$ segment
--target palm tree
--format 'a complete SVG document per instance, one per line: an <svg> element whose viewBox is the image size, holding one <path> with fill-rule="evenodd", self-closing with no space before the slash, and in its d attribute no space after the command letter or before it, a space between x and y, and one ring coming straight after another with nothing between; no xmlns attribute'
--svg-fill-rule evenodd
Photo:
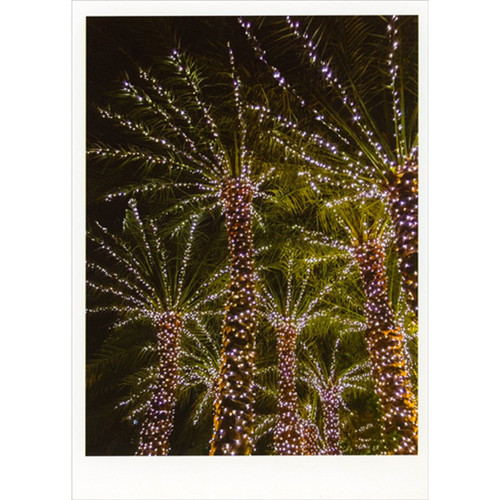
<svg viewBox="0 0 500 500"><path fill-rule="evenodd" d="M302 231L306 238L326 246L333 245L337 248L343 248L357 264L365 296L364 311L366 322L365 336L376 393L380 400L387 453L412 454L417 453L417 416L416 399L412 388L405 355L404 335L400 325L396 319L388 292L387 263L388 257L387 253L394 238L390 215L385 204L375 199L353 202L349 200L341 200L334 205L328 200L319 211L318 219L326 230L331 233L337 228L337 235L342 240L348 240L348 244L339 245L339 241L323 235Z"/></svg>
<svg viewBox="0 0 500 500"><path fill-rule="evenodd" d="M270 106L259 106L258 113L274 116L281 125L283 133L278 139L288 147L290 153L306 161L320 173L304 172L313 184L325 181L351 191L359 199L374 191L388 203L396 234L396 245L403 284L409 304L416 316L418 308L418 100L417 18L393 16L390 20L373 16L339 16L326 21L317 19L287 18L239 19L259 60L264 63L278 84L290 98L303 124L279 116ZM308 115L313 121L304 121Z"/></svg>
<svg viewBox="0 0 500 500"><path fill-rule="evenodd" d="M275 452L280 455L311 454L317 451L317 441L313 426L300 416L297 388L297 338L307 329L315 330L317 321L326 317L332 320L332 298L339 293L340 285L335 281L340 275L343 279L349 274L349 268L345 269L334 259L308 258L301 255L288 244L275 263L259 270L259 301L264 318L272 325L276 336L278 357L278 401L277 418L274 431ZM346 324L351 320L346 316L338 319ZM279 263L286 263L286 268Z"/></svg>
<svg viewBox="0 0 500 500"><path fill-rule="evenodd" d="M369 363L365 361L358 362L351 366L342 369L339 353L341 339L331 334L324 337L331 343L335 339L334 349L325 349L324 345L319 346L317 342L310 344L303 342L301 351L303 354L300 365L301 369L300 378L316 391L320 401L323 417L323 427L324 447L321 453L335 455L342 454L340 443L341 439L341 408L346 415L350 413L346 400L346 394L353 390L360 392L369 392L371 388L371 378L369 374Z"/></svg>
<svg viewBox="0 0 500 500"><path fill-rule="evenodd" d="M230 264L230 280L222 333L222 346L218 396L215 403L214 430L211 454L251 454L253 447L252 436L254 396L253 384L255 372L255 338L257 326L253 234L253 225L256 221L255 202L264 197L269 184L273 182L274 164L280 160L279 156L270 161L268 146L269 135L249 121L256 119L243 106L244 93L231 48L226 47L227 60L218 72L216 60L210 59L210 69L177 50L172 51L160 68L161 78L152 75L150 71L140 68L137 75L137 84L126 78L115 109L101 107L99 112L134 140L132 145L113 146L102 143L95 144L87 150L92 160L123 167L132 167L133 182L107 194L108 201L132 194L163 201L163 213L170 216L181 213L185 215L207 213L214 218L221 212L226 230Z"/></svg>
<svg viewBox="0 0 500 500"><path fill-rule="evenodd" d="M193 218L190 225L173 238L162 237L158 227L158 221L140 216L136 201L132 199L124 217L122 234L116 234L97 223L89 238L93 245L95 258L88 262L88 288L97 294L97 304L88 308L89 314L113 314L116 318L113 323L113 335L120 335L125 325L137 324L143 328L145 323L151 325L155 333L156 345L149 344L139 349L154 350L157 364L142 371L138 380L144 387L136 387L134 416L142 414L142 422L137 449L137 455L168 455L171 445L169 438L173 429L179 381L179 354L181 337L188 334L190 326L201 326L204 314L217 314L214 305L223 293L218 291L209 292L224 270L209 277L205 275L203 261L194 262L195 246L195 232L200 221L198 217ZM132 403L129 395L127 403ZM142 397L146 392L147 400Z"/></svg>

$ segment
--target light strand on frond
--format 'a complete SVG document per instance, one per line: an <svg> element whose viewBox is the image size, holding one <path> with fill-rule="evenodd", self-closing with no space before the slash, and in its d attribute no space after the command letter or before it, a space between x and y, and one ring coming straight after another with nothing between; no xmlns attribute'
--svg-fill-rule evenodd
<svg viewBox="0 0 500 500"><path fill-rule="evenodd" d="M255 181L254 183L256 192L255 194L255 198L261 197L264 193L261 192L261 186L267 182L271 179L273 179L273 177L276 171L276 167L270 167L270 168L261 174L259 176Z"/></svg>
<svg viewBox="0 0 500 500"><path fill-rule="evenodd" d="M155 77L151 75L145 70L140 68L139 70L139 74L142 79L149 84L159 97L165 99L169 107L179 116L183 119L188 127L192 126L192 121L190 116L184 109L177 107L177 106L173 97L169 91L163 88L163 87Z"/></svg>
<svg viewBox="0 0 500 500"><path fill-rule="evenodd" d="M390 81L390 85L392 97L392 105L394 128L394 136L396 143L396 151L398 163L402 164L403 160L406 156L407 147L403 131L403 111L401 105L401 97L397 89L398 80L400 77L400 68L396 61L396 53L400 44L398 36L399 30L397 26L398 16L392 16L391 20L387 26L391 48L387 63L391 77Z"/></svg>
<svg viewBox="0 0 500 500"><path fill-rule="evenodd" d="M228 48L232 79L233 81L233 92L240 130L241 166L241 176L246 177L250 174L251 166L251 156L248 155L246 144L247 126L243 113L243 106L241 96L241 82L236 70L236 66L234 56L234 54L229 41L227 44Z"/></svg>
<svg viewBox="0 0 500 500"><path fill-rule="evenodd" d="M297 225L293 225L291 228L298 231L304 242L311 243L317 245L325 246L336 249L342 252L346 252L350 255L352 251L352 247L330 237L320 232L306 229L301 226Z"/></svg>
<svg viewBox="0 0 500 500"><path fill-rule="evenodd" d="M101 238L96 236L91 233L87 234L88 238L99 246L99 249L105 252L110 257L125 270L132 275L147 290L154 296L154 291L150 284L147 282L138 270L142 267L140 263L133 254L127 244L98 222L96 222L96 226L109 238L114 247L107 243ZM124 254L120 256L117 252L118 248Z"/></svg>
<svg viewBox="0 0 500 500"><path fill-rule="evenodd" d="M309 60L311 65L319 70L321 76L328 84L331 88L335 88L343 103L349 111L353 120L359 127L368 142L372 147L374 152L384 164L388 164L389 160L386 154L382 153L382 146L373 140L374 132L366 126L365 122L362 118L361 112L356 105L352 98L348 96L347 91L340 82L335 73L327 61L321 59L318 55L318 49L311 37L298 21L293 22L288 15L286 20L293 33L298 40L302 40L303 44L303 48L308 54Z"/></svg>
<svg viewBox="0 0 500 500"><path fill-rule="evenodd" d="M203 340L209 344L210 349L214 352L219 352L220 348L219 342L216 341L213 334L210 333L206 326L205 322L203 322L201 318L196 313L190 312L185 315L185 322L193 321L197 328L203 335ZM197 342L201 342L198 336L196 334Z"/></svg>
<svg viewBox="0 0 500 500"><path fill-rule="evenodd" d="M127 306L110 305L108 306L94 306L86 308L85 311L88 314L97 314L116 313L120 314L121 312L125 314L136 311L140 311L140 309Z"/></svg>
<svg viewBox="0 0 500 500"><path fill-rule="evenodd" d="M262 105L248 105L249 109L259 112L259 117L261 121L266 117L273 122L282 126L288 134L291 130L302 139L327 152L335 161L331 164L317 161L313 164L326 172L329 176L314 175L318 182L332 183L332 176L339 175L348 177L352 180L356 180L364 175L368 178L373 177L376 172L374 168L368 165L363 164L359 159L364 155L360 150L355 158L351 156L344 151L339 151L336 146L316 133L310 133L300 128L298 124L280 115L273 115L270 109ZM285 143L283 139L273 136L276 141L283 146L286 152L309 162L312 157L306 155L304 147L302 147L298 150L289 143ZM312 173L306 172L302 175L308 175L312 179Z"/></svg>
<svg viewBox="0 0 500 500"><path fill-rule="evenodd" d="M129 160L141 160L148 163L164 165L171 164L171 160L167 157L162 156L155 153L143 151L112 148L113 147L102 147L88 148L86 152L89 155L94 155L100 158L131 159Z"/></svg>
<svg viewBox="0 0 500 500"><path fill-rule="evenodd" d="M387 201L390 195L387 191L380 191L376 185L372 185L370 190L366 191L362 191L352 195L348 195L340 198L334 198L330 197L324 204L325 207L330 208L341 206L347 204L358 204L373 200Z"/></svg>
<svg viewBox="0 0 500 500"><path fill-rule="evenodd" d="M97 108L102 117L118 123L122 127L127 129L134 133L138 133L148 141L159 146L164 148L194 164L201 168L205 167L201 162L192 155L174 145L171 141L167 141L165 138L156 136L151 133L147 125L137 120L133 120L117 112L113 112L102 108Z"/></svg>
<svg viewBox="0 0 500 500"><path fill-rule="evenodd" d="M309 105L303 97L299 95L295 88L290 85L277 67L270 63L265 57L266 51L262 49L256 36L252 33L250 21L244 21L241 16L239 19L240 24L243 28L252 48L261 62L271 69L272 75L280 87L284 89L292 95L298 102L302 108L306 109L314 114L315 119L337 134L337 136L347 144L350 142L342 135L340 130L338 127L334 127L326 121L323 115L313 107Z"/></svg>
<svg viewBox="0 0 500 500"><path fill-rule="evenodd" d="M112 295L117 298L121 299L124 302L130 303L138 307L143 307L148 306L147 302L142 301L134 297L129 294L127 294L120 290L116 289L111 286L105 286L101 285L88 281L87 283L89 287L105 295Z"/></svg>
<svg viewBox="0 0 500 500"><path fill-rule="evenodd" d="M176 297L174 301L174 308L177 308L182 296L182 291L184 287L184 281L186 273L187 268L190 260L192 256L192 247L194 242L195 234L200 217L198 214L194 214L190 219L191 224L187 241L184 250L181 265L178 276L177 281L177 292Z"/></svg>
<svg viewBox="0 0 500 500"><path fill-rule="evenodd" d="M113 323L113 329L119 329L131 324L138 322L138 323L143 321L145 317L149 316L145 314L144 309L132 309L128 310L124 319L118 320Z"/></svg>
<svg viewBox="0 0 500 500"><path fill-rule="evenodd" d="M152 100L144 90L142 90L144 96L141 96L139 90L129 82L125 80L123 87L125 92L140 100L141 103L155 114L160 117L165 124L179 137L187 144L191 151L195 153L197 157L201 159L204 164L208 166L211 162L205 155L200 152L196 144L181 128L176 125L170 112L162 107L161 105ZM173 108L182 116L189 116L186 112L178 108ZM181 115L180 110L184 112Z"/></svg>
<svg viewBox="0 0 500 500"><path fill-rule="evenodd" d="M290 310L292 291L292 282L293 276L292 271L294 263L293 256L290 256L287 261L286 278L286 290L285 311L284 309L286 315L289 316L291 312Z"/></svg>
<svg viewBox="0 0 500 500"><path fill-rule="evenodd" d="M154 303L159 299L149 285L142 288L138 287L135 282L122 278L118 274L109 271L102 266L94 262L87 262L87 268L114 282L115 286L120 286L124 287L124 292L128 291L131 297L134 297L138 300L144 299L145 295L147 300L144 300L144 304L149 302ZM139 283L146 285L146 281L142 281Z"/></svg>
<svg viewBox="0 0 500 500"><path fill-rule="evenodd" d="M156 192L157 193L164 190L168 191L172 190L172 184L161 179L154 179L145 181L138 185L137 184L114 192L108 192L103 199L108 202L118 199L133 197L146 193L150 195Z"/></svg>
<svg viewBox="0 0 500 500"><path fill-rule="evenodd" d="M220 150L219 143L219 134L215 120L212 117L207 106L203 103L203 94L200 87L194 79L188 63L183 58L181 54L174 48L169 58L176 66L184 81L191 90L191 94L198 108L202 113L206 123L208 125L211 135L208 145L216 160L217 166L222 174L226 169L226 164L224 156Z"/></svg>
<svg viewBox="0 0 500 500"><path fill-rule="evenodd" d="M341 188L345 188L345 180L338 177L332 169L331 165L321 161L306 153L303 146L298 149L294 146L273 134L273 140L282 146L290 155L303 161L309 165L322 170L331 174L331 177L324 177L320 175L315 176L310 171L302 170L298 175L305 176L310 180L310 184L313 190L320 194L319 188L315 185L315 181L327 182L332 187ZM353 169L354 165L352 162L346 165L350 168L344 171L344 174L349 175L350 181L350 188L354 190L362 190L371 187L372 183L365 180L361 177L359 170Z"/></svg>
<svg viewBox="0 0 500 500"><path fill-rule="evenodd" d="M215 272L205 280L198 290L195 291L193 297L196 299L200 298L200 296L205 296L212 285L225 276L228 276L230 272L230 265L227 265L222 267L222 268Z"/></svg>
<svg viewBox="0 0 500 500"><path fill-rule="evenodd" d="M273 114L272 110L266 106L261 104L247 104L248 109L259 113L259 122L262 123L264 118L266 118L271 121L280 125L287 131L292 131L302 138L328 151L332 155L339 158L343 158L336 145L325 139L317 133L312 133L300 128L297 123L279 114Z"/></svg>
<svg viewBox="0 0 500 500"><path fill-rule="evenodd" d="M298 324L303 325L307 324L309 317L312 313L313 310L319 302L325 298L332 290L334 285L331 283L326 284L319 292L315 294L315 296L308 305L305 311L298 320ZM320 312L315 312L318 313Z"/></svg>
<svg viewBox="0 0 500 500"><path fill-rule="evenodd" d="M144 224L139 214L137 202L134 198L129 201L129 206L131 209L135 219L138 225L140 234L142 240L143 248L146 249L147 256L150 264L153 262L153 257L147 236L145 230Z"/></svg>
<svg viewBox="0 0 500 500"><path fill-rule="evenodd" d="M192 421L195 426L197 425L206 406L214 396L213 394L208 391L206 391L203 396L201 401L198 403L194 413L192 417L191 416Z"/></svg>
<svg viewBox="0 0 500 500"><path fill-rule="evenodd" d="M297 316L299 307L302 302L308 284L312 274L312 269L310 265L308 265L303 276L302 276L300 285L299 290L299 294L295 302L295 305L290 315L295 318ZM306 260L307 265L311 263Z"/></svg>

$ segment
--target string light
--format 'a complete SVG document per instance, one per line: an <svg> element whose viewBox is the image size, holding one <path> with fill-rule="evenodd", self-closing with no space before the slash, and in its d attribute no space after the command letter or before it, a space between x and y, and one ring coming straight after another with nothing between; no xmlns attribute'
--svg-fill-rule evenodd
<svg viewBox="0 0 500 500"><path fill-rule="evenodd" d="M284 277L285 291L273 292L273 288L265 278L266 269L259 269L259 281L262 285L258 298L262 313L274 328L277 340L278 362L278 403L276 423L274 429L274 450L278 455L321 454L319 429L310 418L304 418L300 415L297 388L297 339L301 332L318 318L323 317L333 320L330 301L326 300L336 289L339 284L352 269L352 263L348 263L344 269L334 275L328 274L326 281L320 280L321 275L313 269L318 263L331 262L332 259L315 259L307 258L303 261L296 252L290 251ZM300 261L301 273L297 274L296 266ZM347 318L334 317L342 322L349 322ZM325 394L322 387L320 393Z"/></svg>
<svg viewBox="0 0 500 500"><path fill-rule="evenodd" d="M408 303L413 312L418 313L418 164L415 160L407 159L397 171L396 182L391 188L391 214L396 230L396 244L399 257L399 266L402 276L402 286L408 297Z"/></svg>
<svg viewBox="0 0 500 500"><path fill-rule="evenodd" d="M257 58L267 66L280 87L287 91L305 109L309 110L324 127L324 135L304 133L293 123L278 116L274 119L283 126L290 138L276 137L276 141L286 148L288 153L303 160L311 167L320 169L329 177L331 187L345 188L345 174L351 178L350 188L359 194L367 189L368 184L377 184L381 193L385 191L397 237L396 248L399 255L399 268L401 273L403 289L408 296L408 303L418 320L418 147L413 147L410 151L406 135L402 73L400 58L401 46L399 20L398 16L392 16L387 26L388 55L387 59L388 75L387 87L390 91L393 132L395 144L394 150L386 143L385 136L375 133L370 125L373 121L366 111L366 106L354 92L349 95L348 86L342 84L331 62L320 57L321 50L301 22L288 16L284 19L290 32L295 39L306 60L328 87L334 89L342 104L350 113L354 126L350 131L351 142L345 139L334 123L325 118L325 114L307 102L286 79L280 70L272 64L257 37L255 28L250 21L240 17L239 21ZM342 152L338 146L332 147L327 137L331 132L347 146L356 144L360 150L350 153ZM268 108L264 107L259 110L263 118L271 114ZM303 144L305 139L310 151L306 152L304 146L299 147L292 143ZM356 156L366 158L369 163L360 163ZM331 158L330 162L324 161L325 153ZM303 172L307 177L312 178L311 172ZM361 138L356 135L356 128L361 132ZM317 147L318 152L311 151L311 146ZM334 109L327 104L327 109ZM335 110L330 115L335 116Z"/></svg>
<svg viewBox="0 0 500 500"><path fill-rule="evenodd" d="M123 235L118 235L97 223L93 232L89 232L89 238L107 258L106 264L89 261L87 267L89 272L87 283L90 288L111 299L108 305L89 307L87 311L92 314L117 313L118 317L113 323L113 333L119 336L121 327L131 323L145 320L153 326L156 337L156 346L146 346L156 352L157 362L147 370L145 376L137 381L137 392L118 405L130 409L129 419L140 424L139 440L136 453L140 455L167 455L170 450L170 436L173 429L179 382L179 353L181 336L194 338L186 327L186 321L195 324L199 330L205 315L213 317L217 314L217 304L220 294L212 290L227 270L223 269L204 281L200 277L200 289L191 289L185 278L194 261L193 246L199 220L198 214L191 217L185 231L179 235L176 244L183 246L183 259L176 261L178 268L172 268L171 249L159 236L155 219L142 219L139 213L137 202L132 199L123 222ZM135 404L145 399L145 403Z"/></svg>
<svg viewBox="0 0 500 500"><path fill-rule="evenodd" d="M162 313L155 318L155 324L157 332L158 344L157 350L159 361L158 377L152 389L152 395L141 427L137 455L167 455L170 450L170 444L169 437L173 429L176 400L176 393L179 379L178 372L179 338L182 327L182 319L177 313Z"/></svg>
<svg viewBox="0 0 500 500"><path fill-rule="evenodd" d="M297 335L297 328L290 322L288 318L283 318L279 326L276 330L277 337L278 357L279 389L279 397L277 413L277 422L274 433L274 444L276 453L280 455L292 455L303 454L302 443L304 439L298 409L298 398L296 390L296 356L295 352Z"/></svg>
<svg viewBox="0 0 500 500"><path fill-rule="evenodd" d="M356 246L353 252L361 274L366 296L365 311L367 325L365 335L370 358L372 374L375 382L375 391L379 398L383 414L383 426L389 454L417 454L417 411L415 398L412 392L404 354L403 335L395 320L387 292L387 279L385 271L385 255L384 246L377 240L370 240Z"/></svg>
<svg viewBox="0 0 500 500"><path fill-rule="evenodd" d="M231 278L222 335L222 346L218 393L215 403L214 430L210 454L251 454L253 449L252 429L254 418L255 338L257 323L252 218L251 206L253 194L253 185L248 181L237 179L231 179L226 181L222 194L231 265Z"/></svg>
<svg viewBox="0 0 500 500"><path fill-rule="evenodd" d="M252 205L254 198L267 196L259 188L275 174L272 168L253 179L251 147L247 149L247 125L244 113L249 110L260 113L261 120L271 118L290 135L273 138L291 158L300 159L305 165L301 173L315 194L322 195L321 184L345 188L345 176L350 175L353 194L345 197L354 203L374 198L389 203L397 235L396 241L402 267L403 285L410 305L416 309L417 259L418 166L417 149L403 156L406 142L398 136L397 163L391 162L385 144L374 136L357 104L349 97L330 66L318 56L318 48L299 24L287 17L287 23L297 38L303 41L312 65L319 67L325 81L337 89L372 150L368 155L364 150L347 155L338 145L318 134L303 132L295 123L279 115L272 117L269 108L244 105L233 53L228 44L233 91L238 127L238 159L231 161L221 142L218 124L203 97L203 90L194 76L191 62L176 50L171 53L169 60L184 83L209 132L198 142L190 136L193 120L188 109L180 106L176 97L143 69L139 76L152 87L149 93L125 80L123 90L138 106L162 121L172 138L153 132L145 120L104 109L100 110L102 116L117 123L131 133L138 134L163 153L103 146L91 149L88 153L104 160L137 161L149 166L168 166L170 170L204 178L199 182L177 182L175 187L204 192L176 205L176 210L185 203L214 201L211 207L221 206L225 219L230 257L230 281L224 317L220 366L216 386L214 428L210 454L251 454L254 446L255 338L257 326L257 300L252 225L258 218ZM319 233L300 229L304 241L321 243L355 256L365 285L367 322L366 331L377 390L383 410L385 435L390 440L396 431L398 438L389 453L416 453L417 416L400 347L402 332L395 322L386 297L386 278L377 242L370 241L353 248ZM138 454L168 454L175 405L175 390L180 380L175 368L178 360L178 340L187 316L199 319L219 312L196 309L181 316L181 296L177 294L168 302L169 308L160 312L155 289L136 271L131 272L132 280L127 280L101 266L93 265L89 269L114 283L110 285L89 282L90 288L119 300L122 305L112 307L114 312L126 313L128 320L149 317L157 327L159 360L158 380L149 387L153 394L148 404L141 430ZM289 282L285 306L290 314L272 316L277 331L280 400L275 435L275 450L281 454L317 453L319 439L315 425L300 418L295 383L296 360L295 349L297 335L309 320L323 314L314 308L332 289L330 284L306 307L306 314L299 318L297 304L293 310ZM325 435L330 453L338 453L340 387L332 385L320 392L325 415ZM389 61L395 130L401 131L403 116L398 89L399 68L392 53ZM161 247L157 239L150 244L136 206L132 204L131 209L137 222L143 250L150 262ZM386 185L373 186L372 179L380 175L380 168L369 164L374 157L397 172L396 180L389 184L390 196L385 192ZM186 251L181 262L177 291L182 289L191 255L192 240L198 219L193 217ZM319 111L312 109L316 119L346 145L351 143ZM273 66L273 76L281 87L289 90L305 108L306 102L288 83L280 71ZM261 61L269 64L251 29L251 24L239 19ZM136 193L171 188L166 183L149 181L131 192ZM225 292L217 291L201 298L201 290L197 297L204 306L223 297ZM393 51L398 51L397 29L392 23L389 29ZM127 262L129 269L135 269L136 259L112 254L118 262ZM108 195L108 200L130 194L130 189ZM336 163L324 160L316 151L326 151ZM328 209L343 204L345 200L328 200ZM307 140L308 148L300 146L291 137ZM304 297L305 284L300 293L299 303ZM156 102L156 97L163 97L163 105ZM95 313L112 308L94 308ZM239 176L234 162L242 168Z"/></svg>

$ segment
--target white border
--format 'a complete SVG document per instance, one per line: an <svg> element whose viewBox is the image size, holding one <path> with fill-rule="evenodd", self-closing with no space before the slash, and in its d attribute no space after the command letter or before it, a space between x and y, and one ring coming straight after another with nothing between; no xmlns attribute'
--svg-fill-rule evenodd
<svg viewBox="0 0 500 500"><path fill-rule="evenodd" d="M350 499L427 499L428 468L427 375L427 272L427 232L421 229L427 225L427 176L426 167L428 158L427 137L427 2L380 2L376 1L336 2L257 2L205 1L163 2L111 1L73 1L73 496L74 500L143 499L277 499L285 498ZM84 173L85 127L84 113L85 105L85 16L149 15L235 15L256 13L269 15L288 14L298 15L373 14L418 14L420 18L420 146L421 168L420 205L420 306L420 423L419 456L413 457L193 457L86 457L84 442L85 427L84 388L85 319L84 308L84 249L85 177Z"/></svg>

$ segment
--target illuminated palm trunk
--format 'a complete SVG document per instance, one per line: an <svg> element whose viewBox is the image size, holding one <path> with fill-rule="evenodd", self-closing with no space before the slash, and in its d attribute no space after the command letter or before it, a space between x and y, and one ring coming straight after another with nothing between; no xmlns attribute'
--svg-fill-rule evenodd
<svg viewBox="0 0 500 500"><path fill-rule="evenodd" d="M254 259L251 206L253 191L252 184L237 178L226 183L222 196L230 254L231 272L231 279L222 335L222 345L218 392L215 403L214 430L210 454L247 455L252 453L253 447L252 439L254 415L254 371L256 320L256 305Z"/></svg>
<svg viewBox="0 0 500 500"><path fill-rule="evenodd" d="M303 453L302 446L303 437L301 432L302 428L301 421L298 410L298 398L296 390L296 348L297 328L285 319L277 329L278 363L278 385L279 397L277 415L277 424L274 433L274 444L275 450L278 455L295 455Z"/></svg>
<svg viewBox="0 0 500 500"><path fill-rule="evenodd" d="M157 336L157 345L159 360L159 370L158 377L153 388L153 394L149 402L149 406L140 433L137 455L167 455L170 450L170 443L169 438L173 429L178 381L179 338L182 327L182 319L174 313L165 313L158 316L156 320Z"/></svg>
<svg viewBox="0 0 500 500"><path fill-rule="evenodd" d="M311 422L306 420L302 420L301 423L302 432L301 449L301 453L304 455L317 455L321 454L320 444L320 438L319 431L316 425Z"/></svg>
<svg viewBox="0 0 500 500"><path fill-rule="evenodd" d="M387 282L385 262L386 257L383 245L377 240L371 240L356 247L354 252L362 277L366 297L365 310L367 324L366 337L370 359L372 375L374 379L376 391L380 401L383 415L383 426L388 454L417 454L417 412L415 398L412 392L404 356L402 332L395 322L387 291Z"/></svg>
<svg viewBox="0 0 500 500"><path fill-rule="evenodd" d="M340 455L340 421L339 417L340 401L340 396L338 386L333 384L319 392L320 396L324 418L324 432L326 443L326 453L332 455Z"/></svg>
<svg viewBox="0 0 500 500"><path fill-rule="evenodd" d="M418 163L407 160L399 170L394 184L391 190L392 195L391 214L396 230L396 244L399 257L399 265L402 278L402 286L408 297L408 304L413 312L418 316Z"/></svg>

